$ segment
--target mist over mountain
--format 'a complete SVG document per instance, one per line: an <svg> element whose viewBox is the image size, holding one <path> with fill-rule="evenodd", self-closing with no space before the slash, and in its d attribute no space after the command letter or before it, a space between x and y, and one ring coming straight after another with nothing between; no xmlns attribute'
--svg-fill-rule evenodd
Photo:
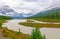
<svg viewBox="0 0 60 39"><path fill-rule="evenodd" d="M18 13L16 12L11 8L9 6L5 5L5 6L0 7L0 15L7 16L9 16L13 18L24 18L23 14L22 13Z"/></svg>
<svg viewBox="0 0 60 39"><path fill-rule="evenodd" d="M40 12L37 14L33 16L29 17L30 18L41 18L41 17L49 15L50 16L56 16L57 14L57 17L60 17L60 8L53 8L53 9L45 11Z"/></svg>
<svg viewBox="0 0 60 39"><path fill-rule="evenodd" d="M33 13L26 14L22 12L23 13L18 13L13 10L13 9L6 5L1 7L0 8L0 15L7 16L9 16L13 18L26 18L31 16L32 17L38 17L46 15L49 13L50 14L52 14L57 11L58 13L60 10L60 8L53 8L48 10L47 8L46 11L42 11L34 15ZM54 15L55 15L55 14L54 13Z"/></svg>

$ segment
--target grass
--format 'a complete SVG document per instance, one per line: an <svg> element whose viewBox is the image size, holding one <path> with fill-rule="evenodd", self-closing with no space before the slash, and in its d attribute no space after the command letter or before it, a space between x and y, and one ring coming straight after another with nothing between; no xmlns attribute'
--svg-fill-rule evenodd
<svg viewBox="0 0 60 39"><path fill-rule="evenodd" d="M22 32L16 32L8 29L4 27L2 29L2 35L5 37L7 37L11 39L28 39L28 37L29 35L21 33Z"/></svg>
<svg viewBox="0 0 60 39"><path fill-rule="evenodd" d="M7 21L3 19L1 21L0 19L0 23L3 23Z"/></svg>
<svg viewBox="0 0 60 39"><path fill-rule="evenodd" d="M59 21L60 21L60 20L56 20L55 18L55 20L49 19L52 21L48 21L48 19L46 20L47 19L43 19L45 23L46 21L49 22L50 22L50 24L46 24L40 23L34 23L34 20L33 23L30 21L33 21L28 19L26 22L21 22L18 24L22 25L32 27L36 27L40 28L44 27L49 28L60 28L60 24L51 24L55 22L57 23ZM42 20L41 18L39 21ZM60 22L59 22L59 23L60 23Z"/></svg>
<svg viewBox="0 0 60 39"><path fill-rule="evenodd" d="M49 28L60 28L60 24L49 24L37 23L25 22L21 22L18 24L22 25L32 27L36 27L40 28L44 27Z"/></svg>
<svg viewBox="0 0 60 39"><path fill-rule="evenodd" d="M5 23L7 21L2 19L2 21L0 18L0 29L2 27L2 23Z"/></svg>
<svg viewBox="0 0 60 39"><path fill-rule="evenodd" d="M60 22L60 19L53 19L41 18L34 18L34 20L36 20L46 22Z"/></svg>

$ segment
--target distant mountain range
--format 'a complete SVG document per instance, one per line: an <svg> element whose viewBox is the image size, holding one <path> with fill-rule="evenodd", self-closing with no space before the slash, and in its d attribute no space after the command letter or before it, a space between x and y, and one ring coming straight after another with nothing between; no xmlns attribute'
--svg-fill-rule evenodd
<svg viewBox="0 0 60 39"><path fill-rule="evenodd" d="M25 15L27 15L27 17L33 15L31 13L29 14L18 13L13 10L13 9L6 5L1 7L0 8L0 15L7 16L9 16L13 18L25 18Z"/></svg>
<svg viewBox="0 0 60 39"><path fill-rule="evenodd" d="M0 8L0 15L7 16L9 16L13 18L28 18L26 17L31 18L41 18L39 17L45 16L49 14L52 15L56 15L56 13L58 13L60 17L60 9L58 8L59 9L55 8L50 10L40 12L34 15L33 14L33 13L26 14L22 13L18 13L13 10L13 9L6 5L1 7ZM33 16L32 17L32 15L33 15Z"/></svg>
<svg viewBox="0 0 60 39"><path fill-rule="evenodd" d="M23 14L21 13L19 14L12 9L8 6L3 6L1 7L0 8L0 15L7 16L9 16L13 18L18 18L16 17L20 18L23 18Z"/></svg>

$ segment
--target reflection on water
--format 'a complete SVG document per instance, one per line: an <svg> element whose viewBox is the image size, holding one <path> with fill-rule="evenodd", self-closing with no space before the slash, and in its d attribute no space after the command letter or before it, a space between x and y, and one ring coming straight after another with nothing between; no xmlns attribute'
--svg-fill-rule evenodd
<svg viewBox="0 0 60 39"><path fill-rule="evenodd" d="M1 26L6 27L11 30L18 31L19 31L19 28L21 32L25 34L31 34L33 28L31 27L29 27L17 24L20 22L26 22L26 19L14 19L12 20L8 20L8 22L3 24L3 25ZM45 34L46 38L47 39L60 39L60 28L42 28L40 29L42 34Z"/></svg>

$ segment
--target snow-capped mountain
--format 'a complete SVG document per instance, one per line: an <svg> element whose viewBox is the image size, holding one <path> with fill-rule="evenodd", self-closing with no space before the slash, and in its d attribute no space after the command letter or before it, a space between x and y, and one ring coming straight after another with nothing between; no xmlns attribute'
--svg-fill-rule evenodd
<svg viewBox="0 0 60 39"><path fill-rule="evenodd" d="M8 6L5 5L5 6L0 7L0 15L8 16L12 17L16 17L23 18L23 14L22 13L18 13L16 12Z"/></svg>
<svg viewBox="0 0 60 39"><path fill-rule="evenodd" d="M18 13L16 12L8 6L5 5L5 6L0 7L0 15L13 17L14 18L21 18L28 17L28 14L30 16L32 14L30 14Z"/></svg>
<svg viewBox="0 0 60 39"><path fill-rule="evenodd" d="M31 13L26 14L23 12L19 13L14 11L10 6L4 5L5 6L1 6L0 9L0 15L13 17L14 18L22 18L29 17L35 14ZM48 11L48 8L45 10ZM51 7L50 6L50 8L51 8ZM42 12L42 11L41 10L41 12Z"/></svg>
<svg viewBox="0 0 60 39"><path fill-rule="evenodd" d="M26 14L22 13L18 13L13 10L13 9L6 5L1 7L0 8L0 15L13 17L14 18L23 18L28 17L32 15L32 13Z"/></svg>

